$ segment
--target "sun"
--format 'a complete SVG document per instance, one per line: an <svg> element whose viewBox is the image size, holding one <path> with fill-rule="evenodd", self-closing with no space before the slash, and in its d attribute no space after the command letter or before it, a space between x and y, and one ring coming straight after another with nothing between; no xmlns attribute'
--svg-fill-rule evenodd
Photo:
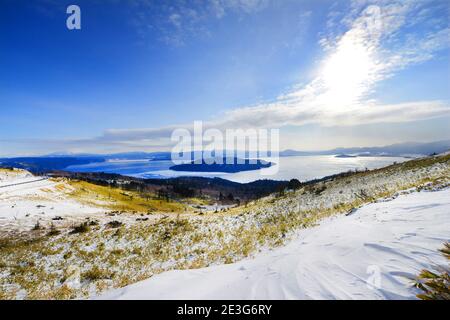
<svg viewBox="0 0 450 320"><path fill-rule="evenodd" d="M354 107L369 91L375 79L377 65L376 62L374 49L363 41L357 37L346 35L340 41L334 52L325 60L319 76L321 82L323 93L320 97L322 103L327 106L337 108L341 111Z"/></svg>

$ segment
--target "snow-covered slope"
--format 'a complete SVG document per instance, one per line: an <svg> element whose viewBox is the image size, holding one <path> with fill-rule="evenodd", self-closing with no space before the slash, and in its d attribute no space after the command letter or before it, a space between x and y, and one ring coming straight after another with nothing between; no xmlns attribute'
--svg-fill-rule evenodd
<svg viewBox="0 0 450 320"><path fill-rule="evenodd" d="M29 182L37 179L29 172L24 170L18 169L0 169L0 188L3 188L12 184L15 184Z"/></svg>
<svg viewBox="0 0 450 320"><path fill-rule="evenodd" d="M19 169L10 170L6 169L0 169L0 231L4 232L8 230L28 230L35 225L37 221L52 221L51 219L55 217L84 217L102 213L104 211L100 208L86 205L69 197L69 194L75 189L63 180L55 180L40 176L34 176L30 172Z"/></svg>
<svg viewBox="0 0 450 320"><path fill-rule="evenodd" d="M441 191L429 192L419 192L403 195L391 201L369 204L346 216L339 216L322 222L320 226L300 231L296 240L284 247L260 254L255 258L237 263L194 270L170 271L124 288L111 291L100 297L102 299L414 299L417 292L412 286L412 280L422 268L430 268L437 263L445 264L446 262L437 251L445 241L450 240L450 188Z"/></svg>

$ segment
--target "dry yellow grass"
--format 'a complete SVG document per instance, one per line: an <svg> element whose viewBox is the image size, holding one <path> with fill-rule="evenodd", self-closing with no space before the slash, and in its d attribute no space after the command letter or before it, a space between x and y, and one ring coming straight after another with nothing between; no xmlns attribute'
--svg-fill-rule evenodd
<svg viewBox="0 0 450 320"><path fill-rule="evenodd" d="M437 163L445 163L445 169L440 170L431 177L419 175L412 181L399 181L400 185L376 189L363 198L350 198L346 201L332 201L322 204L317 200L332 189L335 195L345 185L359 179L372 178L379 172L388 177L397 170L406 170L400 165L362 173L311 186L308 190L302 190L279 197L270 197L254 201L246 207L235 208L227 212L192 215L167 214L150 220L123 224L114 229L103 223L80 233L70 233L66 231L51 237L47 235L27 240L20 237L16 239L0 240L0 274L8 274L0 279L0 298L18 299L21 291L27 293L21 298L32 299L64 299L88 297L92 285L99 292L111 288L127 285L167 270L205 267L212 264L231 263L252 255L264 247L282 246L298 229L312 226L325 217L346 212L381 197L389 197L398 191L428 183L439 185L448 181L448 156L428 160L416 160L408 165L408 170L425 167ZM137 193L75 181L69 181L69 195L80 201L100 205L111 210L146 212L150 210L164 212L184 212L184 204L142 197ZM81 289L73 290L64 285L64 272L72 264L80 268L83 285ZM317 202L317 207L299 210L295 207L283 207L290 199L300 203ZM325 185L326 189L320 196L314 190Z"/></svg>
<svg viewBox="0 0 450 320"><path fill-rule="evenodd" d="M69 180L68 183L75 189L69 193L69 196L83 203L95 206L99 206L109 210L113 210L142 213L163 212L169 212L178 213L185 212L187 206L178 202L171 202L161 199L156 199L152 197L144 198L136 192L127 191L117 188L113 188L105 186L101 186L82 181Z"/></svg>

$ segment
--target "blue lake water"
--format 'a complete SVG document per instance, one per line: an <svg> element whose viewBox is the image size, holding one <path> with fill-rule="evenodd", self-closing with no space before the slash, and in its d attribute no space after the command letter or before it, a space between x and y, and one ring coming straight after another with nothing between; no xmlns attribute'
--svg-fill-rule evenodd
<svg viewBox="0 0 450 320"><path fill-rule="evenodd" d="M265 159L277 163L274 167L259 170L234 173L210 173L173 171L169 169L173 164L171 161L127 160L111 161L99 163L93 163L85 165L70 166L65 170L80 172L96 172L115 173L130 176L144 178L166 178L184 176L218 177L241 183L249 182L261 179L288 180L295 178L301 181L309 180L348 171L357 169L361 170L366 168L371 169L383 167L391 164L405 161L410 159L401 157L372 157L338 158L329 155L325 156L307 156L283 157L276 160Z"/></svg>

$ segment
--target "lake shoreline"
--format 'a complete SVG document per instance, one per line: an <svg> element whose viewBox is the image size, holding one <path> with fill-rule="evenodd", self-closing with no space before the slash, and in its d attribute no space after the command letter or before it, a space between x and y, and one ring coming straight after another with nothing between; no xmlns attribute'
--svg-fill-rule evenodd
<svg viewBox="0 0 450 320"><path fill-rule="evenodd" d="M279 159L263 158L262 160L273 162L275 164L269 171L268 168L230 173L215 172L176 171L169 168L173 166L173 162L169 160L143 161L112 162L102 163L94 163L82 165L69 166L65 170L71 172L81 172L83 173L94 172L114 173L137 178L150 179L165 179L179 177L195 177L220 178L235 182L244 183L266 179L288 181L292 179L297 179L301 181L306 181L344 172L357 170L376 169L409 160L407 157L387 157L383 156L377 157L335 158L336 155L325 155L321 156L302 156L280 157Z"/></svg>

